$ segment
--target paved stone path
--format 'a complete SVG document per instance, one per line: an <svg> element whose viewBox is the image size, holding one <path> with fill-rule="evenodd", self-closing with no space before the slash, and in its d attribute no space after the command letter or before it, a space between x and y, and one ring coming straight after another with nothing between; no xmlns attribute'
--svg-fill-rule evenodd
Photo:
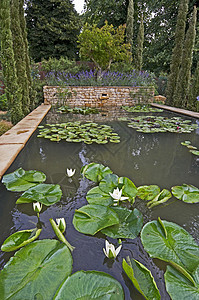
<svg viewBox="0 0 199 300"><path fill-rule="evenodd" d="M51 107L51 105L44 105L42 104L29 114L23 119L4 134L0 137L0 179L15 159L33 133L37 128L37 127L40 123Z"/></svg>

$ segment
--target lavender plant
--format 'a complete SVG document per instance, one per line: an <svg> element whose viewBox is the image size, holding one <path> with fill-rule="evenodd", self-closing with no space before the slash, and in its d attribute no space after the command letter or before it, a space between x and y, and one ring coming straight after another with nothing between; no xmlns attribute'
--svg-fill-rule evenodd
<svg viewBox="0 0 199 300"><path fill-rule="evenodd" d="M145 86L154 85L154 75L146 71L140 71L134 70L128 73L114 72L109 71L105 73L102 77L100 81L96 81L96 73L92 69L88 71L82 71L75 74L69 73L63 71L54 73L55 72L49 72L46 78L48 85L69 86Z"/></svg>

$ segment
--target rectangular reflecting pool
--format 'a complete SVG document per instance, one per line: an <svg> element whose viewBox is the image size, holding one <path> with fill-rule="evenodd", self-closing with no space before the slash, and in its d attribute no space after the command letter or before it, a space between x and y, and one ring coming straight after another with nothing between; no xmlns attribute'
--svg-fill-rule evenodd
<svg viewBox="0 0 199 300"><path fill-rule="evenodd" d="M92 162L99 163L109 167L112 171L120 177L128 177L137 187L145 185L158 185L161 189L169 189L175 185L189 184L199 188L199 157L191 153L181 142L189 141L199 150L199 127L190 133L161 132L149 133L140 132L133 128L127 126L128 121L119 121L117 117L128 117L132 118L145 115L152 115L170 117L180 117L184 120L190 120L194 124L199 124L198 120L169 112L155 113L139 113L117 112L109 110L103 112L99 115L89 115L59 114L54 111L50 111L43 121L41 125L78 121L85 122L90 121L111 126L114 132L120 136L120 143L96 144L98 143L86 144L82 142L68 142L64 140L52 142L48 139L38 138L39 128L33 135L6 173L10 173L21 167L25 170L36 170L44 172L47 176L46 183L60 184L63 193L61 201L49 207L44 206L40 214L40 220L43 226L39 239L56 238L48 219L64 217L66 221L66 238L76 248L73 252L73 273L79 270L94 270L106 272L111 275L120 282L124 290L126 300L139 300L144 298L136 289L122 268L122 260L128 256L132 257L142 263L152 272L161 294L162 299L166 300L170 298L166 291L164 281L164 272L166 268L166 264L159 260L150 258L143 248L140 237L133 239L126 239L122 241L122 249L118 256L115 260L107 259L103 252L106 236L99 232L95 236L85 235L75 230L72 222L75 211L87 203L86 194L95 184L81 175L81 168ZM137 208L143 213L144 223L160 218L178 224L190 233L199 245L199 238L198 230L199 222L199 204L193 204L185 203L173 197L166 202L151 209L146 206L146 201L136 198L135 203L128 208ZM0 182L0 244L11 234L20 230L34 228L37 223L37 217L32 208L32 204L15 204L21 193L7 191L4 185ZM5 253L1 251L0 256L1 270L14 252ZM75 175L70 179L66 176L66 168L76 169ZM117 244L116 240L108 238L110 242Z"/></svg>

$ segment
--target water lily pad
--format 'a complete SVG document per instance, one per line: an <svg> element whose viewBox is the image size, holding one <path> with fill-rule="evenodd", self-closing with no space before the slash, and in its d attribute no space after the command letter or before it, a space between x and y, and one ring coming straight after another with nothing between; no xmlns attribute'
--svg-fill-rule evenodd
<svg viewBox="0 0 199 300"><path fill-rule="evenodd" d="M120 177L119 180L119 186L122 185L122 195L129 197L129 202L131 199L131 203L134 203L136 195L137 195L137 189L133 182L128 178L126 177Z"/></svg>
<svg viewBox="0 0 199 300"><path fill-rule="evenodd" d="M1 247L1 250L7 252L13 251L18 249L30 243L36 239L40 234L41 233L41 229L40 229L34 228L36 229L24 230L16 232L8 237L3 243Z"/></svg>
<svg viewBox="0 0 199 300"><path fill-rule="evenodd" d="M99 125L96 123L89 122L84 124L81 124L81 122L66 122L68 123L53 124L52 126L48 125L48 128L41 128L39 132L39 137L43 137L51 140L51 141L55 141L55 140L51 138L56 138L55 133L57 133L59 139L63 139L67 141L68 142L85 142L86 144L90 144L94 142L98 144L104 144L108 143L110 139L114 140L114 138L117 142L119 141L119 137L117 133L112 133L113 129L109 126L103 125Z"/></svg>
<svg viewBox="0 0 199 300"><path fill-rule="evenodd" d="M114 202L110 194L108 194L104 192L97 186L89 190L86 196L86 198L89 204L97 204L101 205L108 206L112 205Z"/></svg>
<svg viewBox="0 0 199 300"><path fill-rule="evenodd" d="M117 214L119 218L119 224L113 225L102 230L102 233L112 238L128 238L132 239L136 238L139 234L141 230L143 223L143 216L141 212L138 209L130 210L126 208L120 207L112 207L112 208Z"/></svg>
<svg viewBox="0 0 199 300"><path fill-rule="evenodd" d="M141 239L144 247L151 257L160 259L168 262L172 261L182 267L190 273L194 272L199 264L199 247L192 237L188 232L178 225L174 223L166 221L151 221L144 226L141 232Z"/></svg>
<svg viewBox="0 0 199 300"><path fill-rule="evenodd" d="M43 299L52 299L61 283L71 274L72 268L72 257L70 252L66 245L62 244L54 240L40 240L27 245L15 253L15 254L4 267L0 274L0 291L1 299Z"/></svg>
<svg viewBox="0 0 199 300"><path fill-rule="evenodd" d="M160 188L156 185L144 185L146 186L141 186L137 188L138 194L137 192L137 197L138 197L143 200L150 201L148 200L153 200L160 192Z"/></svg>
<svg viewBox="0 0 199 300"><path fill-rule="evenodd" d="M4 183L7 189L11 191L16 191L18 192L25 191L31 187L38 185L38 184L43 182L46 180L46 176L44 173L37 171L34 170L26 171L21 168L18 169L14 171L15 172L3 176L2 183Z"/></svg>
<svg viewBox="0 0 199 300"><path fill-rule="evenodd" d="M108 192L113 192L113 191L119 184L119 177L115 174L109 174L107 175L106 175L104 179L101 180L99 184L99 188L104 192L108 194L110 193Z"/></svg>
<svg viewBox="0 0 199 300"><path fill-rule="evenodd" d="M119 219L117 213L112 209L106 206L100 205L86 205L75 211L74 217L73 220L73 224L76 230L82 233L93 235L97 233L99 231L109 226L114 225L119 223Z"/></svg>
<svg viewBox="0 0 199 300"><path fill-rule="evenodd" d="M199 151L197 150L190 150L191 153L195 155L199 156Z"/></svg>
<svg viewBox="0 0 199 300"><path fill-rule="evenodd" d="M171 266L167 266L167 269L165 274L164 275L166 286L167 291L169 294L172 300L180 300L185 299L198 300L199 298L199 266L196 270L192 275L195 280L195 285L189 280L181 273L177 270Z"/></svg>
<svg viewBox="0 0 199 300"><path fill-rule="evenodd" d="M172 195L169 190L165 189L163 189L154 199L147 203L147 205L149 208L153 208L153 207L163 203L170 199L172 196Z"/></svg>
<svg viewBox="0 0 199 300"><path fill-rule="evenodd" d="M112 300L124 300L124 293L121 284L115 279L111 276L103 272L91 271L78 271L70 276L65 280L63 284L57 292L53 300L72 300L83 299L87 300L96 299L103 300L107 299Z"/></svg>
<svg viewBox="0 0 199 300"><path fill-rule="evenodd" d="M59 185L47 184L40 184L36 186L31 188L22 194L21 197L17 200L16 204L26 203L39 202L47 206L49 206L56 203L61 199L62 193L61 189Z"/></svg>
<svg viewBox="0 0 199 300"><path fill-rule="evenodd" d="M112 172L109 167L107 167L101 164L94 163L90 163L90 164L84 166L81 170L82 175L91 180L95 182L100 182L106 175L111 174L112 174Z"/></svg>
<svg viewBox="0 0 199 300"><path fill-rule="evenodd" d="M199 190L198 188L191 185L184 184L181 186L175 186L171 188L172 192L173 195L178 199L183 201L187 203L198 203L199 201Z"/></svg>
<svg viewBox="0 0 199 300"><path fill-rule="evenodd" d="M160 294L154 279L150 271L142 264L138 261L134 259L129 259L129 257L127 257L127 262L124 258L123 261L123 268L128 277L130 278L134 285L141 294L148 300L160 300L161 298Z"/></svg>

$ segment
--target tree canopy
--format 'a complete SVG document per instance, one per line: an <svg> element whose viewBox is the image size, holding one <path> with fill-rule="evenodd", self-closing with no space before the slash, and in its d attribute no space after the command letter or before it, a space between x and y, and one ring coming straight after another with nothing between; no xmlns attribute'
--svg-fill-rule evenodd
<svg viewBox="0 0 199 300"><path fill-rule="evenodd" d="M143 69L146 69L156 73L165 72L169 72L172 50L174 46L175 35L175 31L177 19L178 7L181 0L134 0L134 29L133 46L134 55L137 47L136 43L140 20L143 13L143 18L145 30L144 39L143 64ZM85 0L85 9L86 11L84 16L85 22L97 24L100 27L104 25L104 21L106 20L115 27L126 23L129 0L120 0L116 1L112 0ZM197 4L197 0L189 0L188 19L193 11L193 6ZM199 54L195 50L194 57L194 69L196 66ZM199 24L199 19L197 23Z"/></svg>
<svg viewBox="0 0 199 300"><path fill-rule="evenodd" d="M59 58L62 56L66 56L70 58L75 58L77 55L77 47L76 45L77 37L80 31L81 26L80 17L74 8L74 4L69 0L26 0L26 18L28 33L28 39L30 47L30 53L33 59L37 62L41 61L43 59L47 59L50 57Z"/></svg>
<svg viewBox="0 0 199 300"><path fill-rule="evenodd" d="M98 74L100 78L102 72L107 71L110 67L111 63L114 61L120 61L129 60L131 55L130 48L130 44L125 44L124 41L125 26L120 26L114 30L113 25L108 25L108 21L105 21L105 25L101 28L98 28L96 24L92 26L86 23L81 32L78 40L80 51L80 57L87 59L92 60L98 70Z"/></svg>

